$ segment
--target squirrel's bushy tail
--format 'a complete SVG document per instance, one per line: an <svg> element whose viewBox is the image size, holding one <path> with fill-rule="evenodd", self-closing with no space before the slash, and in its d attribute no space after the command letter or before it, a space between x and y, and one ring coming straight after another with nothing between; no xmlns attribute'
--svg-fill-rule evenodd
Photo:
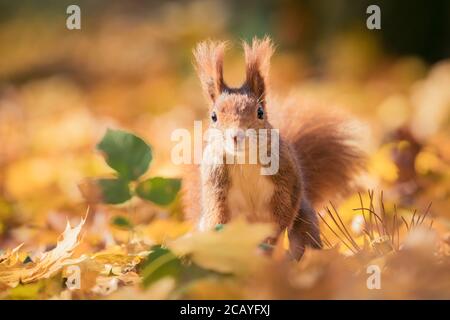
<svg viewBox="0 0 450 320"><path fill-rule="evenodd" d="M280 129L281 136L285 138L294 148L299 158L303 179L304 189L310 202L316 209L318 205L347 195L356 189L355 179L365 166L365 153L361 150L357 142L363 133L360 126L355 120L350 120L343 114L331 108L312 106L305 103L300 107L298 101L289 101L280 106L273 106L274 127Z"/></svg>

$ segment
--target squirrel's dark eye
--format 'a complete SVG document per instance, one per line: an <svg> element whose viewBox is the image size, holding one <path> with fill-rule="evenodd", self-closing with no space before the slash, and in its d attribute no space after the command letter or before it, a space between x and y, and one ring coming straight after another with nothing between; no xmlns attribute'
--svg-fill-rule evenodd
<svg viewBox="0 0 450 320"><path fill-rule="evenodd" d="M217 121L217 116L215 112L212 112L211 117L212 121L215 122Z"/></svg>
<svg viewBox="0 0 450 320"><path fill-rule="evenodd" d="M263 106L259 106L257 112L258 119L263 119L264 117L264 111L262 107Z"/></svg>

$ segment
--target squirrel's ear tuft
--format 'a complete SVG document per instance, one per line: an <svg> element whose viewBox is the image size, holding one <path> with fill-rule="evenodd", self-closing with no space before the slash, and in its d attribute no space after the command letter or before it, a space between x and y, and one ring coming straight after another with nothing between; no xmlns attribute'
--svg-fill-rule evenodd
<svg viewBox="0 0 450 320"><path fill-rule="evenodd" d="M227 43L225 42L220 42L206 41L198 44L193 52L195 59L195 66L205 95L213 102L215 101L220 94L226 87L223 77L223 58Z"/></svg>
<svg viewBox="0 0 450 320"><path fill-rule="evenodd" d="M267 36L262 39L254 38L251 46L244 41L243 44L245 54L246 68L246 81L245 85L254 93L263 104L265 105L266 85L270 64L270 59L274 51L274 47L270 38Z"/></svg>

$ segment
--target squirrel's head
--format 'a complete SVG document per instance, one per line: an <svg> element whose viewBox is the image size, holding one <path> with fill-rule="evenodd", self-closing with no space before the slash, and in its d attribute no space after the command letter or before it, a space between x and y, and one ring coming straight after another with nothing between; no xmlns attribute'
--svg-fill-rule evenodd
<svg viewBox="0 0 450 320"><path fill-rule="evenodd" d="M240 88L231 88L224 83L223 72L223 60L226 43L209 41L199 43L194 51L196 69L202 85L203 90L209 104L210 127L237 133L233 140L244 138L240 132L250 129L262 129L270 127L266 113L266 100L267 78L269 69L270 59L274 49L270 38L266 37L261 40L254 38L251 45L243 41L246 67L246 79Z"/></svg>

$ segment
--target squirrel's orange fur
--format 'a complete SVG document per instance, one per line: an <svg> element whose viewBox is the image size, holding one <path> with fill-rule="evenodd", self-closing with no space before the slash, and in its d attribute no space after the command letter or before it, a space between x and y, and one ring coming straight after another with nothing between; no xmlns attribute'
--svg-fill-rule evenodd
<svg viewBox="0 0 450 320"><path fill-rule="evenodd" d="M210 127L222 130L233 128L245 129L270 129L275 128L280 130L279 156L279 170L275 175L261 176L258 170L260 164L218 164L212 165L203 163L199 166L192 166L186 172L183 183L184 203L187 216L195 221L201 229L209 229L220 223L226 223L238 215L253 221L273 222L277 227L271 242L275 240L287 228L290 241L290 251L295 258L299 258L303 253L305 244L319 249L321 245L317 216L314 209L321 201L350 192L353 175L362 167L364 158L362 152L352 144L352 133L346 130L347 120L341 116L324 109L306 109L297 107L292 104L269 105L267 98L267 81L270 59L274 50L271 40L267 37L261 40L254 39L251 45L243 42L246 64L246 82L239 88L229 88L225 83L223 77L223 57L226 44L222 42L201 42L194 51L197 71L205 94L210 104L209 114L214 113L218 120L210 122ZM210 142L205 153L207 157L213 157L217 155L213 144ZM260 107L264 112L263 118L257 118Z"/></svg>

